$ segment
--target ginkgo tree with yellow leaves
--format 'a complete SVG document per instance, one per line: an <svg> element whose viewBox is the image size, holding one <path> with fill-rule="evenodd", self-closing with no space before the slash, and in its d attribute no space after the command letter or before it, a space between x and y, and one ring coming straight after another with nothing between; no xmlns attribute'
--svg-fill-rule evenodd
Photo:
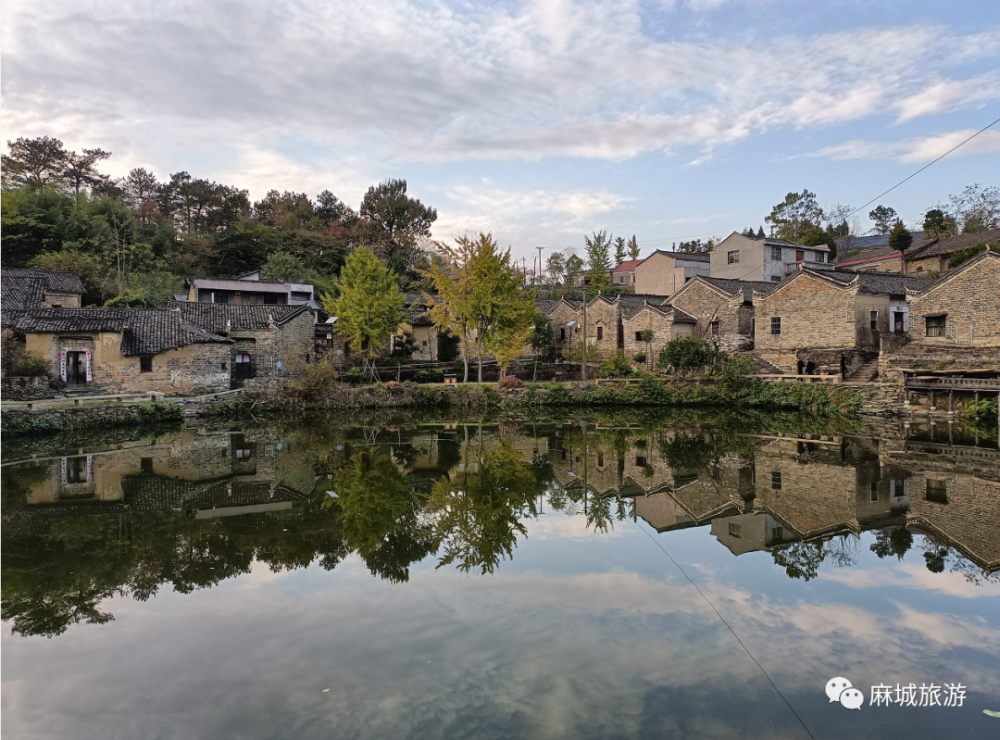
<svg viewBox="0 0 1000 740"><path fill-rule="evenodd" d="M478 362L478 380L482 383L482 366L484 354L489 353L496 357L502 380L510 364L516 358L527 341L533 325L535 293L525 287L524 277L511 258L510 247L502 251L490 233L481 233L474 239L464 236L457 239L455 245L436 244L438 253L430 269L421 273L433 283L437 296L426 296L431 317L441 328L446 328L461 338L464 364L464 381L468 382L468 364L471 353L475 352Z"/></svg>
<svg viewBox="0 0 1000 740"><path fill-rule="evenodd" d="M364 247L357 247L346 259L338 285L339 294L336 298L325 294L322 298L324 308L327 313L338 318L334 329L362 354L365 370L376 380L374 359L389 346L392 336L397 332L404 315L405 296L400 289L396 275L382 264L372 251Z"/></svg>

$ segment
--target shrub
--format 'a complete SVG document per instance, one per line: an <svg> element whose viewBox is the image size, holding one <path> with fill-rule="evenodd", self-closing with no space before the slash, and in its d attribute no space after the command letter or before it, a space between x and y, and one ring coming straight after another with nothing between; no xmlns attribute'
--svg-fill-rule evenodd
<svg viewBox="0 0 1000 740"><path fill-rule="evenodd" d="M20 377L39 377L47 375L49 370L49 362L47 358L39 353L29 352L17 359L9 371L11 376Z"/></svg>
<svg viewBox="0 0 1000 740"><path fill-rule="evenodd" d="M714 365L717 358L718 352L712 345L699 338L691 336L682 336L671 340L663 347L658 358L660 367L673 367L676 373L682 376L699 367Z"/></svg>
<svg viewBox="0 0 1000 740"><path fill-rule="evenodd" d="M397 394L403 392L403 386L399 382L395 381L390 381L385 384L386 390L391 394Z"/></svg>
<svg viewBox="0 0 1000 740"><path fill-rule="evenodd" d="M631 363L623 351L619 350L608 359L600 363L598 370L598 377L605 378L617 378L626 377L630 375L632 371Z"/></svg>
<svg viewBox="0 0 1000 740"><path fill-rule="evenodd" d="M513 390L523 388L523 382L515 376L511 375L506 375L499 383L499 387L504 390Z"/></svg>
<svg viewBox="0 0 1000 740"><path fill-rule="evenodd" d="M414 375L414 381L417 383L436 383L443 382L444 376L443 371L435 370L419 370Z"/></svg>
<svg viewBox="0 0 1000 740"><path fill-rule="evenodd" d="M357 384L362 383L365 379L365 372L360 368L351 368L343 373L343 381L353 384Z"/></svg>

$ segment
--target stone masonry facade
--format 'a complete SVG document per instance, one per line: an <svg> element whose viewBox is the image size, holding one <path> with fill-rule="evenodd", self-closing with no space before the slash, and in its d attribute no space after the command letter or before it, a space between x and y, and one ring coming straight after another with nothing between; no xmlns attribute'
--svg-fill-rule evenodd
<svg viewBox="0 0 1000 740"><path fill-rule="evenodd" d="M923 343L989 347L1000 347L1000 253L986 252L932 284L926 290L907 296L910 307L911 336ZM939 325L943 319L943 331L928 326L928 318ZM942 332L943 336L928 335Z"/></svg>
<svg viewBox="0 0 1000 740"><path fill-rule="evenodd" d="M745 304L740 293L731 295L700 280L693 280L670 298L670 304L689 314L697 320L692 332L694 336L717 343L720 349L729 352L751 349L754 344L753 330L754 306Z"/></svg>

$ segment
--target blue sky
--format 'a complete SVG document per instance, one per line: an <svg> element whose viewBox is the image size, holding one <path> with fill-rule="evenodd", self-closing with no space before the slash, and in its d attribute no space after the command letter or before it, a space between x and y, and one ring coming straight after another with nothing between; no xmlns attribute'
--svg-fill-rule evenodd
<svg viewBox="0 0 1000 740"><path fill-rule="evenodd" d="M490 230L519 255L532 255L535 247L577 245L595 228L638 237L645 253L684 238L718 236L761 223L788 191L810 188L823 206L861 205L1000 115L1000 4L987 0L951 2L831 0L665 0L661 2L403 2L396 0L244 3L202 0L118 3L7 0L1 9L3 139L52 134L74 149L99 146L115 153L105 168L116 176L142 165L165 177L178 170L249 189L254 198L273 188L317 193L327 187L354 207L370 184L391 177L407 178L411 193L440 211L434 237L447 240L467 231ZM913 225L924 210L973 183L1000 185L1000 124L881 200ZM859 234L870 228L865 208L856 221Z"/></svg>

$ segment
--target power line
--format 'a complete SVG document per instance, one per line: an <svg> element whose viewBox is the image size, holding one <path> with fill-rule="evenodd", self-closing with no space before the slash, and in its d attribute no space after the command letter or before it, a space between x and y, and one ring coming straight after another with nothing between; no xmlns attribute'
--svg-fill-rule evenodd
<svg viewBox="0 0 1000 740"><path fill-rule="evenodd" d="M640 524L638 528L660 549L691 584L729 630L741 647L761 671L772 687L784 702L812 740L816 738L788 700L776 685L764 668L748 649L730 624L721 614L715 606L702 591L696 582L689 576L685 570L659 542L655 539Z"/></svg>
<svg viewBox="0 0 1000 740"><path fill-rule="evenodd" d="M993 121L958 144L949 150L911 174L890 188L850 213L845 219L849 218L889 193L931 166L995 125L1000 121L1000 117Z"/></svg>

